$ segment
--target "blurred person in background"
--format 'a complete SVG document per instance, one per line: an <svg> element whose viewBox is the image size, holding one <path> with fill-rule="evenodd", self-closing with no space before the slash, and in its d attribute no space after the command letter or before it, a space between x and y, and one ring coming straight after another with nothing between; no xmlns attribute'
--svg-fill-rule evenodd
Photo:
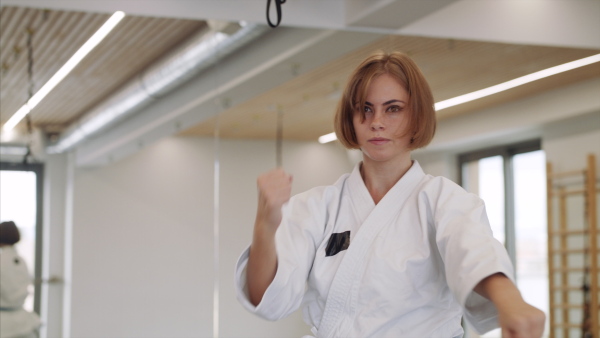
<svg viewBox="0 0 600 338"><path fill-rule="evenodd" d="M20 241L20 233L15 223L10 221L0 223L0 338L33 338L38 337L38 330L40 326L40 321L39 316L35 313L27 311L23 308L24 303L29 293L28 288L32 281L25 260L18 253L14 245Z"/></svg>

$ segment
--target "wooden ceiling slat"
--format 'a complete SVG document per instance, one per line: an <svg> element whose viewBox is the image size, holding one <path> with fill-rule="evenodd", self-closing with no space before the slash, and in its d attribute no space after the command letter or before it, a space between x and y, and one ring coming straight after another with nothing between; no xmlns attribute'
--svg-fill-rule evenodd
<svg viewBox="0 0 600 338"><path fill-rule="evenodd" d="M101 71L104 66L113 62L116 57L122 58L121 52L130 42L143 37L144 32L146 28L143 20L131 17L125 17L120 25L116 28L113 35L107 37L101 46L99 46L100 53L81 67L86 71L78 75L89 76ZM119 63L115 65L117 67L110 70L114 72L120 72L129 67L129 61L127 57L126 59L121 59Z"/></svg>
<svg viewBox="0 0 600 338"><path fill-rule="evenodd" d="M98 47L97 55L111 55L107 57L94 58L80 68L90 67L95 71L84 74L74 74L82 79L89 80L96 79L94 90L98 96L95 100L90 100L86 103L72 108L84 111L91 109L115 90L146 67L169 49L167 47L180 40L180 30L171 30L165 33L161 40L149 45L147 52L142 52L136 40L147 40L147 35L154 34L157 19L143 18L131 18L135 22L130 22L128 26L120 26L120 31L114 33L118 38L112 37ZM190 31L195 31L202 23L191 21L184 21L186 29L183 35L188 35ZM78 90L76 89L68 94L73 94ZM123 32L130 31L129 35ZM159 20L176 21L168 19ZM134 45L129 41L135 41Z"/></svg>
<svg viewBox="0 0 600 338"><path fill-rule="evenodd" d="M141 18L136 22L135 28L132 23L131 27L122 27L129 32L119 37L119 41L114 44L116 46L126 46L127 50L136 51L133 53L123 53L124 49L116 50L112 53L105 53L110 56L104 62L117 65L114 71L131 73L131 59L135 59L141 55L146 55L152 52L152 47L147 48L144 42L150 39L158 39L159 42L169 31L164 26L160 19ZM122 62L116 62L118 58ZM127 77L131 77L134 74L131 74ZM136 68L135 72L139 71Z"/></svg>
<svg viewBox="0 0 600 338"><path fill-rule="evenodd" d="M94 85L98 83L93 77L79 75L83 72L84 73L89 65L96 63L96 59L102 46L108 44L105 38L91 53L86 56L76 68L72 71L71 75L67 78L48 96L49 100L48 105L45 105L42 114L48 117L48 123L59 124L62 120L62 123L67 123L73 120L80 113L77 109L76 103L80 100L86 100L85 96L91 93L98 93L98 88ZM102 17L94 16L95 25L89 25L84 28L87 36L81 43L81 45L108 19L108 15ZM81 21L84 22L92 20L90 19ZM88 90L82 91L83 87Z"/></svg>
<svg viewBox="0 0 600 338"><path fill-rule="evenodd" d="M57 26L60 27L55 36L51 36L47 41L46 49L48 56L42 59L48 62L39 68L46 70L42 75L46 80L55 74L58 69L63 66L66 62L94 33L106 20L107 15L99 15L88 13L74 13L70 15L71 19L61 23L57 22ZM68 108L70 101L59 97L55 94L64 85L62 81L44 100L44 102L34 109L31 114L36 122L43 116L46 123L55 124L70 114ZM55 114L46 114L49 109L53 110Z"/></svg>
<svg viewBox="0 0 600 338"><path fill-rule="evenodd" d="M54 75L59 68L63 66L73 53L93 34L82 25L82 22L91 18L83 13L76 12L72 13L58 12L48 27L48 33L43 35L39 48L43 54L37 56L36 71L38 75L38 88ZM55 106L57 110L61 109L51 95L48 95L41 104L32 111L32 118L36 123L46 107L50 105ZM47 123L52 123L52 118L47 121Z"/></svg>
<svg viewBox="0 0 600 338"><path fill-rule="evenodd" d="M21 8L9 7L4 7L0 8L0 21L0 35L4 35L7 31L7 27L14 25L16 21L12 20L16 15L20 9ZM0 46L2 45L3 41L0 41Z"/></svg>
<svg viewBox="0 0 600 338"><path fill-rule="evenodd" d="M131 47L130 41L135 41L139 38L144 40L144 31L153 26L153 20L147 18L125 17L132 22L121 25L98 46L73 72L73 77L79 79L80 86L60 95L64 98L71 98L71 100L62 100L64 106L63 111L72 116L78 116L85 107L95 105L99 98L85 99L86 93L78 88L89 88L102 98L112 91L126 79L128 79L139 71L139 65L140 53ZM122 33L132 32L120 37ZM142 60L148 56L143 54ZM73 104L73 102L80 102L80 104ZM136 22L142 22L141 26Z"/></svg>
<svg viewBox="0 0 600 338"><path fill-rule="evenodd" d="M2 40L4 45L2 49L3 52L2 63L6 63L9 68L3 72L3 85L7 85L10 84L10 74L19 70L19 62L21 62L27 57L26 48L27 34L25 24L28 18L21 15L17 15L8 19L16 23L11 31L7 32L2 32ZM20 53L16 53L15 49L20 49ZM26 14L23 10L22 14Z"/></svg>
<svg viewBox="0 0 600 338"><path fill-rule="evenodd" d="M2 77L0 83L2 90L0 105L0 115L2 120L6 120L24 104L27 98L27 69L26 65L27 53L27 27L36 11L31 9L17 9L15 10L6 12L9 16L7 20L13 23L9 31L2 31L2 38L4 45L3 50L5 53L2 59L2 63L7 65L9 68L2 72ZM15 47L21 50L19 54L15 54ZM5 7L3 8L3 14L5 14Z"/></svg>
<svg viewBox="0 0 600 338"><path fill-rule="evenodd" d="M26 32L24 28L25 26L27 11L23 9L18 9L3 7L0 16L2 26L0 32L0 60L4 61L8 61L8 57L13 54L13 47L19 46L19 42L24 45Z"/></svg>
<svg viewBox="0 0 600 338"><path fill-rule="evenodd" d="M69 15L61 13L49 21L48 33L36 35L35 39L36 44L34 52L36 71L36 75L42 77L46 80L50 78L68 59L67 55L72 54L77 50L77 45L80 40L77 36L82 34L81 27L75 26L81 22L81 14L77 13L73 15ZM65 30L68 35L64 35Z"/></svg>
<svg viewBox="0 0 600 338"><path fill-rule="evenodd" d="M38 76L38 86L42 85L56 73L67 61L89 38L93 34L94 28L88 28L85 22L90 21L96 23L88 17L79 13L72 15L63 15L52 23L49 34L45 35L42 40L38 49L40 52L36 54L36 67L35 71Z"/></svg>
<svg viewBox="0 0 600 338"><path fill-rule="evenodd" d="M121 85L193 33L206 26L204 22L199 21L127 16L120 25L71 72L31 113L34 124L43 128L59 130L112 93ZM34 36L34 78L37 89L50 78L97 29L108 19L109 15L92 13L51 11L43 30ZM0 106L1 122L5 122L23 103L27 96L27 60L21 56L15 63L13 69L2 77L1 96L10 98L2 101ZM27 9L6 7L2 9L2 15L21 12L23 17L13 23L15 30L24 30L22 22L30 22L35 13ZM12 39L18 39L15 33L10 33ZM6 43L5 31L1 42Z"/></svg>

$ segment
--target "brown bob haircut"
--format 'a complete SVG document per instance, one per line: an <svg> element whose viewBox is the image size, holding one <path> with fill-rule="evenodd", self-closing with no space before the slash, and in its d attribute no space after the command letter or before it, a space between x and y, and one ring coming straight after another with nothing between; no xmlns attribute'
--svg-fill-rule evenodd
<svg viewBox="0 0 600 338"><path fill-rule="evenodd" d="M16 225L13 221L8 221L0 223L0 244L13 245L20 241L20 234L18 229Z"/></svg>
<svg viewBox="0 0 600 338"><path fill-rule="evenodd" d="M400 52L387 53L379 51L366 58L353 72L345 88L337 109L334 122L335 131L338 139L347 149L359 149L353 124L353 115L363 111L359 108L364 106L367 92L372 81L377 77L383 74L389 74L398 80L407 91L409 95L408 128L405 132L412 135L410 149L413 150L427 146L434 136L436 127L436 117L432 92L425 78L415 62L406 55Z"/></svg>

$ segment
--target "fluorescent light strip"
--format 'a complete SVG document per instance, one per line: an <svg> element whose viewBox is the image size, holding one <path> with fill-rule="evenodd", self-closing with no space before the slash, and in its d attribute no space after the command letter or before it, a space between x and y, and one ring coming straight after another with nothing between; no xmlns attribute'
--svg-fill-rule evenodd
<svg viewBox="0 0 600 338"><path fill-rule="evenodd" d="M471 101L507 90L527 83L560 73L588 65L593 63L600 62L600 54L591 56L546 69L517 78L509 81L473 92L435 103L435 110L437 111ZM319 137L319 142L323 144L337 139L334 132Z"/></svg>
<svg viewBox="0 0 600 338"><path fill-rule="evenodd" d="M549 68L530 74L496 85L473 92L436 103L435 106L436 111L437 111L474 100L500 92L540 79L563 72L591 64L600 61L600 53L592 56L577 60L553 67Z"/></svg>
<svg viewBox="0 0 600 338"><path fill-rule="evenodd" d="M12 130L50 91L68 75L87 54L101 42L124 17L125 13L121 11L116 11L90 39L89 38L86 42L44 85L7 121L3 128L6 131Z"/></svg>
<svg viewBox="0 0 600 338"><path fill-rule="evenodd" d="M333 132L319 137L318 139L319 143L323 144L326 143L333 141L337 139L335 132Z"/></svg>

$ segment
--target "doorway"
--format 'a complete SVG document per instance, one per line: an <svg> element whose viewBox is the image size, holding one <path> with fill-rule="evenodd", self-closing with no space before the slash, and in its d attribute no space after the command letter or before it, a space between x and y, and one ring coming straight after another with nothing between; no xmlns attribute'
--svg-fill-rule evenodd
<svg viewBox="0 0 600 338"><path fill-rule="evenodd" d="M1 162L0 167L0 221L14 221L18 228L22 239L14 246L27 265L32 279L30 294L23 305L26 310L40 313L41 288L41 277L42 261L41 257L42 249L42 209L43 187L43 164L29 164L9 163Z"/></svg>

